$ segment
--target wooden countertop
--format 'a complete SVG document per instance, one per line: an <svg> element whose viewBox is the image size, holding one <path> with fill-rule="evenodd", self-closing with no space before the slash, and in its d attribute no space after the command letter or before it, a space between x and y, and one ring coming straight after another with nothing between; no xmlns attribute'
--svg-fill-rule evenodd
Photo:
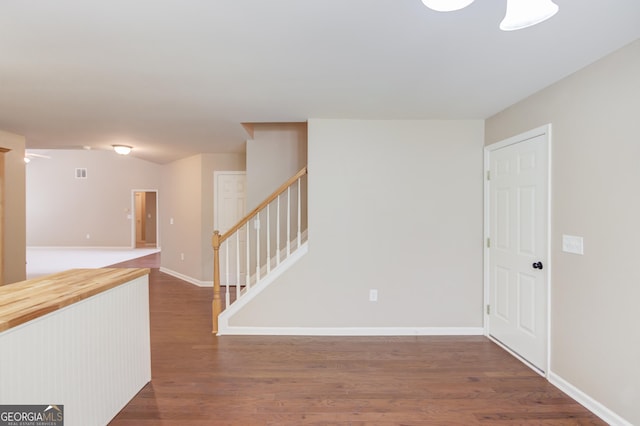
<svg viewBox="0 0 640 426"><path fill-rule="evenodd" d="M16 283L0 286L0 333L14 327L110 289L142 276L149 274L150 270L146 268L104 268L100 269L75 269Z"/></svg>

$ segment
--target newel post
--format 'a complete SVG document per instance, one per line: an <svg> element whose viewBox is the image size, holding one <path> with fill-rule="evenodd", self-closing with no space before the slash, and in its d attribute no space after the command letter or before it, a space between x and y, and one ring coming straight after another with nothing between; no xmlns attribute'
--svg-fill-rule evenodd
<svg viewBox="0 0 640 426"><path fill-rule="evenodd" d="M220 234L218 230L215 230L212 239L212 244L214 252L213 291L212 313L213 331L214 335L218 333L218 317L222 310L221 304L220 283L219 257L220 239Z"/></svg>

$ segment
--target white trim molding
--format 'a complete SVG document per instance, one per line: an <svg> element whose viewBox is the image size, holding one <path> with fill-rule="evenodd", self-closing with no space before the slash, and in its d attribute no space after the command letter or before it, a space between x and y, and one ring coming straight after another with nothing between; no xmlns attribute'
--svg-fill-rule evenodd
<svg viewBox="0 0 640 426"><path fill-rule="evenodd" d="M300 336L459 336L468 335L479 336L483 335L484 331L482 327L257 327L227 326L224 331L224 335L277 335Z"/></svg>
<svg viewBox="0 0 640 426"><path fill-rule="evenodd" d="M632 423L623 418L608 408L555 373L549 370L548 378L549 382L565 393L606 422L611 425L620 426L632 426Z"/></svg>
<svg viewBox="0 0 640 426"><path fill-rule="evenodd" d="M196 279L180 273L164 267L160 267L159 270L160 272L165 273L179 279L200 287L213 287L213 281L201 281Z"/></svg>

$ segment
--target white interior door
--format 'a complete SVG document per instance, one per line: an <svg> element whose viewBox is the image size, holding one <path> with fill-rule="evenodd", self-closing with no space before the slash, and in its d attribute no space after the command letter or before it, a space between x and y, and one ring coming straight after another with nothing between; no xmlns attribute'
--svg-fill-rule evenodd
<svg viewBox="0 0 640 426"><path fill-rule="evenodd" d="M246 172L215 172L214 177L215 199L214 214L214 226L222 235L226 232L243 218L246 213ZM243 284L246 279L246 275L240 265L244 265L246 261L246 253L247 241L246 230L243 226L236 236L227 240L220 253L222 285L227 285Z"/></svg>
<svg viewBox="0 0 640 426"><path fill-rule="evenodd" d="M214 211L214 226L223 234L244 217L245 213L246 197L246 172L220 172L216 174L216 182L215 186L216 194L215 198L216 204Z"/></svg>
<svg viewBox="0 0 640 426"><path fill-rule="evenodd" d="M488 148L488 163L489 167L487 179L488 197L488 239L487 243L489 292L488 297L488 334L497 340L541 371L545 372L547 368L548 322L548 168L548 131L541 134L535 131L497 144L494 149Z"/></svg>

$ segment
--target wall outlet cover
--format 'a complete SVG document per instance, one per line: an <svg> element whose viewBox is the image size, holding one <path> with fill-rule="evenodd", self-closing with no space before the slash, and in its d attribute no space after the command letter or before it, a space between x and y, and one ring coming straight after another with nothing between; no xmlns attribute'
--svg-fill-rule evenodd
<svg viewBox="0 0 640 426"><path fill-rule="evenodd" d="M584 246L583 237L578 236L566 235L563 234L562 239L562 248L563 252L571 253L575 254L584 255Z"/></svg>

